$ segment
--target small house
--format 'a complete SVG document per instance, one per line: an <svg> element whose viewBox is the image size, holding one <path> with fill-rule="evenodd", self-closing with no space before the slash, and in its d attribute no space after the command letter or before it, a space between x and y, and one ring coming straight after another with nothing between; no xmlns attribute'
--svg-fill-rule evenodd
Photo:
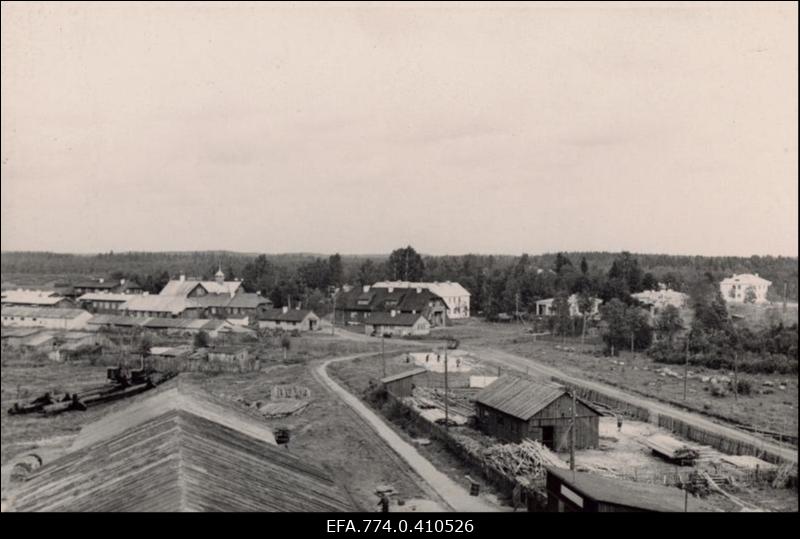
<svg viewBox="0 0 800 539"><path fill-rule="evenodd" d="M320 318L313 311L301 309L291 309L285 306L279 309L275 308L265 309L258 315L259 320L257 325L262 329L276 329L306 331L313 331L319 329Z"/></svg>
<svg viewBox="0 0 800 539"><path fill-rule="evenodd" d="M380 336L408 336L429 335L432 324L421 314L401 313L393 310L389 312L378 312L370 314L364 321L366 334Z"/></svg>
<svg viewBox="0 0 800 539"><path fill-rule="evenodd" d="M386 392L397 398L402 398L411 396L415 387L415 381L419 376L424 375L429 372L426 368L420 367L382 378L381 382Z"/></svg>
<svg viewBox="0 0 800 539"><path fill-rule="evenodd" d="M538 441L552 450L559 452L568 450L570 441L569 431L573 418L573 399L564 387L547 381L508 375L503 375L478 393L475 398L477 422L481 429L493 436L511 442L519 442L526 438ZM596 448L599 444L599 424L600 412L583 400L575 398L575 449Z"/></svg>

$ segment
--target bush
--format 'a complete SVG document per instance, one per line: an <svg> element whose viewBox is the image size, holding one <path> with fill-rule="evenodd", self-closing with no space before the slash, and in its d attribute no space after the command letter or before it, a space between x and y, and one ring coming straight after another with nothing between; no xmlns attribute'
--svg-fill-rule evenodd
<svg viewBox="0 0 800 539"><path fill-rule="evenodd" d="M745 379L739 379L736 384L736 390L739 395L743 395L748 396L752 393L752 385L750 381Z"/></svg>

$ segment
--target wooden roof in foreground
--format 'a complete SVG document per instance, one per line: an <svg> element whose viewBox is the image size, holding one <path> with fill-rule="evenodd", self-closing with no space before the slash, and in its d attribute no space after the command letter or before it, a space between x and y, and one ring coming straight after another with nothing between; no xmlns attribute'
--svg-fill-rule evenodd
<svg viewBox="0 0 800 539"><path fill-rule="evenodd" d="M247 415L212 398L206 400L197 389L185 390L178 384L173 389L157 392L152 398L141 400L84 429L77 439L72 452L39 468L10 500L15 511L88 511L139 512L250 511L277 512L354 510L347 497L324 468L292 454L285 448L276 445L270 430Z"/></svg>

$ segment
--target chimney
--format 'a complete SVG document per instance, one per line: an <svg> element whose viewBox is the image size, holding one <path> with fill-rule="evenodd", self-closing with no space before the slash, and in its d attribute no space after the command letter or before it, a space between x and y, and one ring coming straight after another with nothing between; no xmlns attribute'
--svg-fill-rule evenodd
<svg viewBox="0 0 800 539"><path fill-rule="evenodd" d="M365 293L369 292L370 288L370 285L363 285L362 289L364 293Z"/></svg>
<svg viewBox="0 0 800 539"><path fill-rule="evenodd" d="M289 308L288 306L283 306L282 309L282 313L284 313L284 314L288 312Z"/></svg>

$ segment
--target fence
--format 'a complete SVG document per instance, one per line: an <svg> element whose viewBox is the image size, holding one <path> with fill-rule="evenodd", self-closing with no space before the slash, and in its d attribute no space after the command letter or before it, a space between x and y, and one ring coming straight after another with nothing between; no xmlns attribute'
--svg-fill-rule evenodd
<svg viewBox="0 0 800 539"><path fill-rule="evenodd" d="M544 477L534 481L527 485L521 483L515 479L492 467L473 449L471 449L454 437L444 426L433 423L423 418L411 407L406 404L402 400L386 393L387 402L398 408L405 417L411 418L414 428L425 435L442 443L446 449L468 466L470 470L478 474L501 492L505 496L512 497L515 488L519 487L527 500L521 500L532 510L543 509L545 503L544 488Z"/></svg>

